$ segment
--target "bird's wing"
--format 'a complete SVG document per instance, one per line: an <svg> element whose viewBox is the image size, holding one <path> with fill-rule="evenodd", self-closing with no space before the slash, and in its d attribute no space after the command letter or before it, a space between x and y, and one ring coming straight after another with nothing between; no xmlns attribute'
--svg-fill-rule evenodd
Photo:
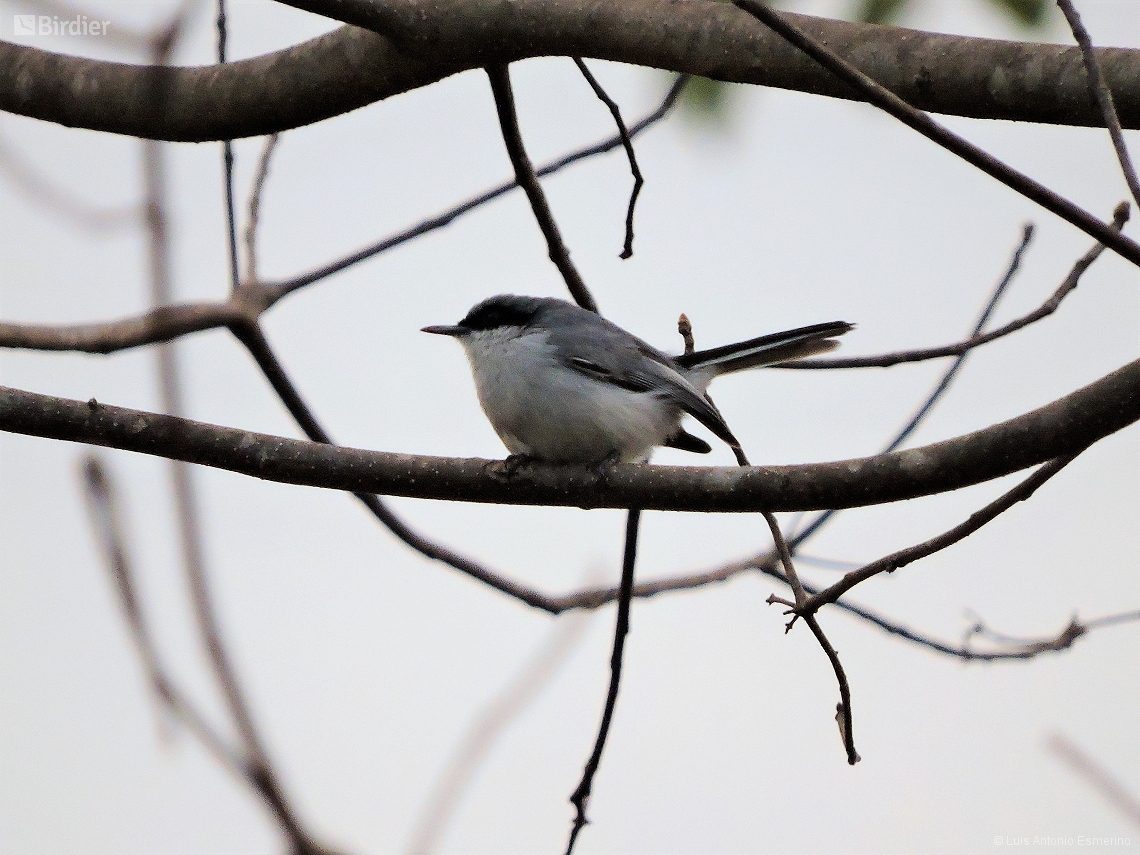
<svg viewBox="0 0 1140 855"><path fill-rule="evenodd" d="M642 340L597 315L566 304L549 308L561 313L559 326L551 325L549 337L562 362L569 368L593 379L635 392L651 394L669 401L695 418L738 453L741 447L714 404L684 376L678 363Z"/></svg>
<svg viewBox="0 0 1140 855"><path fill-rule="evenodd" d="M735 449L740 448L739 444L716 407L674 368L666 362L652 359L627 360L638 368L622 368L619 360L602 357L588 358L578 355L567 357L564 362L566 366L586 376L634 392L653 394L673 403L691 415L721 439Z"/></svg>

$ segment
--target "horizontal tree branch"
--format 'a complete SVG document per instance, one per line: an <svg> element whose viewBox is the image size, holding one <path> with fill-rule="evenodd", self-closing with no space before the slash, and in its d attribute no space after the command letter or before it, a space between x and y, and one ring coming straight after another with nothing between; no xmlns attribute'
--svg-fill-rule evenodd
<svg viewBox="0 0 1140 855"><path fill-rule="evenodd" d="M0 41L0 109L69 126L175 141L221 140L274 133L329 118L470 69L532 57L557 55L602 59L855 100L857 94L773 33L760 31L748 15L729 5L705 0L622 0L511 0L290 0L289 5L383 32L384 36L351 26L269 55L223 65L158 69L62 55ZM1078 47L990 40L788 14L787 18L916 108L935 113L1069 125L1103 126L1104 120L1089 91L1081 53ZM1096 54L1124 128L1140 128L1140 50L1101 47ZM147 94L155 91L156 75L167 98L157 109Z"/></svg>
<svg viewBox="0 0 1140 855"><path fill-rule="evenodd" d="M43 325L0 322L0 347L52 351L75 351L104 354L151 344L166 342L191 333L227 326L243 319L243 313L231 303L202 303L172 304L153 309L141 314L114 321L66 325Z"/></svg>
<svg viewBox="0 0 1140 855"><path fill-rule="evenodd" d="M501 461L431 457L328 446L90 402L86 403L0 387L0 430L111 447L207 465L273 481L333 489L419 498L487 503L708 512L798 511L866 506L944 492L987 481L1078 450L1140 419L1140 363L1139 359L1085 387L1036 410L978 431L928 446L861 459L795 466L703 467L616 465L601 472L575 467L528 466L508 471Z"/></svg>

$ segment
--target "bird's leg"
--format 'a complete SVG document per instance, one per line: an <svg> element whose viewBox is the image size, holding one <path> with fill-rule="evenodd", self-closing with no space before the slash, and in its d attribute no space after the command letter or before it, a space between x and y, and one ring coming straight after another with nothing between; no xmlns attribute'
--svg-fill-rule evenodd
<svg viewBox="0 0 1140 855"><path fill-rule="evenodd" d="M594 470L599 474L605 474L615 465L620 461L621 455L619 451L615 449L610 452L606 457L594 465Z"/></svg>
<svg viewBox="0 0 1140 855"><path fill-rule="evenodd" d="M492 478L499 481L507 481L523 469L533 465L538 462L537 458L526 454L519 453L509 455L501 461L492 461L486 465L485 469Z"/></svg>
<svg viewBox="0 0 1140 855"><path fill-rule="evenodd" d="M502 468L504 473L508 478L514 475L521 469L526 468L532 465L536 462L536 458L530 455L523 453L513 454L507 456L502 463Z"/></svg>

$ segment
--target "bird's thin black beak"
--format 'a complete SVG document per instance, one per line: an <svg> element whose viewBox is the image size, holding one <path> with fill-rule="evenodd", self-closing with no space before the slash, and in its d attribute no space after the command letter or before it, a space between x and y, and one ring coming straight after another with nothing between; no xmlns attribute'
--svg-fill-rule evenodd
<svg viewBox="0 0 1140 855"><path fill-rule="evenodd" d="M470 331L466 327L455 325L438 325L434 326L428 326L421 329L421 331L428 333L455 337L463 335Z"/></svg>

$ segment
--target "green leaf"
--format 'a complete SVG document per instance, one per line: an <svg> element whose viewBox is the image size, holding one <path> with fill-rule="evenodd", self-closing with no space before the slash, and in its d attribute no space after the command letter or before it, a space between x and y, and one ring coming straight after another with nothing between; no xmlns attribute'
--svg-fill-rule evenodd
<svg viewBox="0 0 1140 855"><path fill-rule="evenodd" d="M695 76L689 82L684 90L682 103L686 110L706 118L721 117L725 110L728 93L728 84L705 77Z"/></svg>
<svg viewBox="0 0 1140 855"><path fill-rule="evenodd" d="M1049 0L989 0L992 4L1009 13L1027 27L1038 27L1043 26L1046 20L1046 12L1052 4Z"/></svg>
<svg viewBox="0 0 1140 855"><path fill-rule="evenodd" d="M858 20L876 24L888 24L896 21L904 7L908 5L911 0L863 0L862 6L858 15Z"/></svg>

